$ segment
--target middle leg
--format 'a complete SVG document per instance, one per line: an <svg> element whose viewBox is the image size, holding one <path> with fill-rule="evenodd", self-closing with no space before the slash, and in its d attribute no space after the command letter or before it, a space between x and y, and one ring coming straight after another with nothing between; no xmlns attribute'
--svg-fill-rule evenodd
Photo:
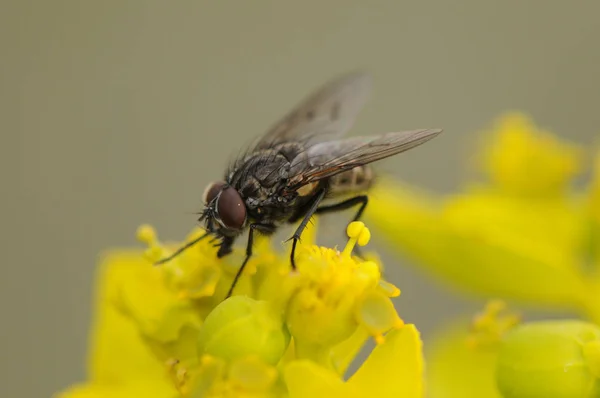
<svg viewBox="0 0 600 398"><path fill-rule="evenodd" d="M348 209L357 205L360 204L360 206L352 221L358 221L361 217L368 203L368 195L359 195L335 204L324 206L317 208L316 213L317 214L329 213ZM364 258L358 246L354 246L354 250L360 258Z"/></svg>
<svg viewBox="0 0 600 398"><path fill-rule="evenodd" d="M352 221L358 221L362 215L368 203L368 195L360 195L355 197L350 198L339 203L334 204L320 207L316 209L316 214L320 214L334 212L344 210L353 207L358 204L360 204L360 206Z"/></svg>
<svg viewBox="0 0 600 398"><path fill-rule="evenodd" d="M326 190L322 189L317 195L314 201L311 205L307 212L306 212L302 221L296 230L294 234L289 240L293 240L291 253L290 258L292 269L296 270L295 257L295 252L297 244L303 231L310 220L317 210L319 204L325 196Z"/></svg>

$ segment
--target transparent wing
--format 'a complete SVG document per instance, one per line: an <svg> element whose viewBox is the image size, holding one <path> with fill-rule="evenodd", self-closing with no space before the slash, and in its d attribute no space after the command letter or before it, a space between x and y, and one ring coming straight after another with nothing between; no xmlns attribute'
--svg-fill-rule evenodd
<svg viewBox="0 0 600 398"><path fill-rule="evenodd" d="M352 127L356 117L367 101L371 91L371 76L364 72L353 72L334 79L315 91L294 108L287 115L274 125L261 137L256 145L256 149L264 149L276 144L294 141L307 143L334 139L343 135Z"/></svg>
<svg viewBox="0 0 600 398"><path fill-rule="evenodd" d="M390 133L377 136L355 137L341 140L318 143L308 148L305 154L297 157L292 163L292 176L287 188L293 190L303 185L323 179L353 168L373 162L408 150L424 143L441 133L442 129L425 129Z"/></svg>

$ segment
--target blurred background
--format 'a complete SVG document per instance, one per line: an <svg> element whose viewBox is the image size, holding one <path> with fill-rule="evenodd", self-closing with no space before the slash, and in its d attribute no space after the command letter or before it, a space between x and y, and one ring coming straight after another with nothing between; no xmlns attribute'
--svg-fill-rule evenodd
<svg viewBox="0 0 600 398"><path fill-rule="evenodd" d="M109 247L138 245L134 234L139 223L153 223L162 239L182 239L194 225L205 184L220 177L229 158L312 90L335 75L359 68L370 70L374 78L374 95L350 134L369 134L423 127L443 127L446 133L426 145L377 165L402 180L440 192L456 190L464 176L474 137L502 112L515 109L530 114L538 124L574 141L590 144L600 130L600 46L600 3L593 1L411 1L307 0L300 2L266 1L113 1L89 2L59 0L51 1L3 1L0 5L0 124L2 131L2 242L3 261L0 291L2 351L0 397L44 397L83 378L94 274L98 254ZM459 298L431 282L406 262L373 245L382 255L392 282L403 288L398 310L405 319L418 325L425 337L441 322L461 312L479 308L480 303ZM347 215L332 218L340 229L347 220Z"/></svg>

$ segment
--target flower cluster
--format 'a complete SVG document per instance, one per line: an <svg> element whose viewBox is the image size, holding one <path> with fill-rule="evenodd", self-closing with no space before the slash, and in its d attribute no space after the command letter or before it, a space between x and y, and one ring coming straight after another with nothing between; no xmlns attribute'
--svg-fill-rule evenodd
<svg viewBox="0 0 600 398"><path fill-rule="evenodd" d="M538 127L524 114L510 113L500 118L490 131L484 132L483 148L478 152L477 179L467 182L459 192L442 196L389 180L374 188L366 218L391 249L412 258L417 265L438 281L472 297L510 299L512 307L523 305L546 310L569 311L581 319L519 324L517 315L509 312L497 301L492 301L484 313L472 319L460 319L440 331L426 346L427 384L429 397L585 397L600 396L599 350L600 295L600 152L596 153L594 163L590 166L585 148L562 140ZM575 180L591 168L591 180L578 188Z"/></svg>
<svg viewBox="0 0 600 398"><path fill-rule="evenodd" d="M257 238L255 250L232 297L224 299L245 255L240 248L221 260L216 257L216 248L206 240L159 267L151 264L173 252L180 244L160 244L153 229L143 225L137 234L148 250L113 250L105 256L98 275L87 381L61 393L60 398L142 397L404 397L455 398L600 397L600 151L590 164L582 147L561 140L538 127L522 114L507 114L486 135L477 170L482 175L454 194L439 196L396 181L380 179L373 189L365 217L391 249L407 256L437 280L465 294L489 300L482 313L456 320L438 331L423 349L416 326L402 322L391 301L401 291L382 278L380 261L374 256L354 257L355 245L365 246L371 234L362 222L348 226L348 241L342 251L313 245L315 228L306 231L296 253L297 272L290 269L289 254L273 250L271 239ZM574 319L527 322L513 309L521 305L573 313ZM351 375L349 367L370 337L377 346ZM581 188L573 182L589 169L592 178ZM186 240L193 240L205 231L197 228Z"/></svg>
<svg viewBox="0 0 600 398"><path fill-rule="evenodd" d="M147 250L114 251L107 255L100 269L93 334L90 349L88 381L62 392L62 398L139 396L150 397L288 397L346 396L420 397L422 393L423 369L420 337L414 325L405 325L394 309L391 298L401 294L397 288L382 279L379 261L372 259L362 260L352 254L355 245L367 245L371 234L362 222L354 222L347 227L348 241L343 251L311 245L311 237L305 235L297 250L297 271L290 270L289 255L274 252L268 239L258 239L255 251L236 288L234 297L223 299L242 260L241 251L218 260L214 246L204 241L164 265L153 267L152 263L171 252L179 245L161 245L152 227L144 226L138 230L139 239L149 245ZM348 368L369 337L375 338L376 347L357 371L347 377ZM190 241L204 231L198 229L189 236Z"/></svg>

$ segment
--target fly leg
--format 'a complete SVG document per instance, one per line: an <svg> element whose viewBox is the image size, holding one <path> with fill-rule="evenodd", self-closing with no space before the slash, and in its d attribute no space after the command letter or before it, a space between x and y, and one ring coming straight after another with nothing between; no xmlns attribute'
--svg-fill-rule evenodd
<svg viewBox="0 0 600 398"><path fill-rule="evenodd" d="M255 230L266 233L272 233L274 230L274 226L267 224L250 224L247 244L246 251L246 256L241 266L238 270L235 276L231 286L225 298L225 299L229 298L232 294L235 287L242 273L252 254L254 235ZM219 254L223 249L223 253L227 253L231 252L231 245L233 240L229 241L224 241L224 244L220 247ZM218 257L221 257L225 254L223 254Z"/></svg>
<svg viewBox="0 0 600 398"><path fill-rule="evenodd" d="M167 257L163 258L156 262L155 263L154 265L160 265L165 263L180 255L182 253L189 248L193 246L208 236L210 235L207 231L206 233L195 239L187 243L175 251L174 253Z"/></svg>
<svg viewBox="0 0 600 398"><path fill-rule="evenodd" d="M290 258L292 269L296 271L295 256L295 252L297 243L300 239L302 233L308 223L317 210L319 204L323 199L327 190L322 189L316 196L313 202L307 212L306 212L302 221L291 238L288 240L293 240L291 253Z"/></svg>
<svg viewBox="0 0 600 398"><path fill-rule="evenodd" d="M339 203L324 206L317 208L316 213L317 214L333 212L344 210L352 207L358 204L362 204L354 217L352 221L358 221L362 215L368 203L368 195L361 195L359 196L353 197Z"/></svg>
<svg viewBox="0 0 600 398"><path fill-rule="evenodd" d="M334 212L344 210L355 206L360 204L359 210L357 212L352 221L358 221L362 215L368 203L368 195L360 195L335 204L320 207L316 210L316 214L320 214ZM357 245L354 249L359 257L364 258Z"/></svg>

